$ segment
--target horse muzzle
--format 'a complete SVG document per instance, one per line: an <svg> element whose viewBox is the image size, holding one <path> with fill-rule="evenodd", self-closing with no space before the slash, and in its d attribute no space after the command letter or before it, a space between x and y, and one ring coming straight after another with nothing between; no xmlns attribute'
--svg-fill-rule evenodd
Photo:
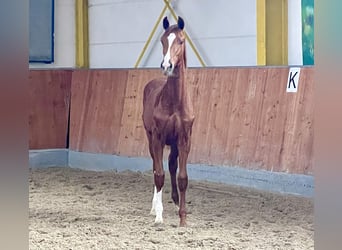
<svg viewBox="0 0 342 250"><path fill-rule="evenodd" d="M166 64L164 60L161 64L161 67L163 71L164 75L172 76L171 75L173 74L174 66L171 62L170 59Z"/></svg>

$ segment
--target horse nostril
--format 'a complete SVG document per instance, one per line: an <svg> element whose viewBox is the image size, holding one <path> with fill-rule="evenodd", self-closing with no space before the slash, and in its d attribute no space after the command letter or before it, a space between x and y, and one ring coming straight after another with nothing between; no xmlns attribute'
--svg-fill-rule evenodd
<svg viewBox="0 0 342 250"><path fill-rule="evenodd" d="M171 67L173 66L171 60L169 60L169 66L170 64L169 68L173 68Z"/></svg>
<svg viewBox="0 0 342 250"><path fill-rule="evenodd" d="M163 63L162 61L160 67L163 68Z"/></svg>

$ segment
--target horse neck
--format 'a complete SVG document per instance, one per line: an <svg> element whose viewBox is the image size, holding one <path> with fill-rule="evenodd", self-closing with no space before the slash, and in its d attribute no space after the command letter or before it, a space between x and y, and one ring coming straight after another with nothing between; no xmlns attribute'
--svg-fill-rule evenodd
<svg viewBox="0 0 342 250"><path fill-rule="evenodd" d="M189 97L186 84L185 83L185 68L186 68L184 59L175 69L174 72L175 76L169 76L163 90L162 97L162 103L166 106L172 108L172 111L178 110L182 112L187 113L192 112L192 108Z"/></svg>

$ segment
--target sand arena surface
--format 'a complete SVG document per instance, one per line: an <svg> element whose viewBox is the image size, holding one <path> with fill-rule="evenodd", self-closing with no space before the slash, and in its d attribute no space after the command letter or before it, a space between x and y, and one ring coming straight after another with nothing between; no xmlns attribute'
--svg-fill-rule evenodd
<svg viewBox="0 0 342 250"><path fill-rule="evenodd" d="M30 169L29 176L29 249L174 249L282 249L314 249L313 204L312 199L276 194L220 184L194 181L190 180L187 194L188 226L184 228L178 228L179 218L171 199L169 175L166 175L163 195L164 215L163 213L164 225L154 225L154 216L149 215L153 193L153 180L152 173L138 173L129 171L121 172L96 172L62 167L60 168Z"/></svg>

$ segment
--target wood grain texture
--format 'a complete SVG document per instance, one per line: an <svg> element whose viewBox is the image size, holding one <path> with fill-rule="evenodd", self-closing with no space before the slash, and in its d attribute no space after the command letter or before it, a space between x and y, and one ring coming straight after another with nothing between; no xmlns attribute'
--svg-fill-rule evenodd
<svg viewBox="0 0 342 250"><path fill-rule="evenodd" d="M123 111L127 80L127 70L78 70L73 73L71 93L72 91L72 95L70 125L70 149L89 152L115 154L119 153L118 146L120 134L121 120Z"/></svg>
<svg viewBox="0 0 342 250"><path fill-rule="evenodd" d="M29 73L29 149L67 148L67 137L68 121L70 98L70 94L72 71L66 70L31 70Z"/></svg>
<svg viewBox="0 0 342 250"><path fill-rule="evenodd" d="M190 162L218 165L224 165L245 167L251 169L260 169L283 172L312 174L313 142L313 68L302 68L298 93L286 93L286 85L288 73L288 68L238 68L189 70L188 81L193 85L192 94L196 117L194 126L192 148L190 155Z"/></svg>
<svg viewBox="0 0 342 250"><path fill-rule="evenodd" d="M313 83L314 68L310 67L301 68L300 81L297 93L285 93L289 67L244 67L242 68L222 68L188 69L186 78L188 83L196 117L193 128L192 139L192 146L188 162L215 165L237 166L252 169L259 169L282 172L305 174L313 174L313 98L314 94ZM79 151L114 154L129 156L140 156L149 157L147 141L142 121L142 105L143 89L149 80L159 77L163 77L159 69L141 70L77 70L72 73L70 130L70 149Z"/></svg>
<svg viewBox="0 0 342 250"><path fill-rule="evenodd" d="M147 82L155 78L161 77L161 73L159 69L155 70L129 70L128 75L126 92L123 111L123 115L121 121L119 144L119 154L129 156L149 156L147 140L142 120L142 115L143 107L142 109L143 97L143 90Z"/></svg>

